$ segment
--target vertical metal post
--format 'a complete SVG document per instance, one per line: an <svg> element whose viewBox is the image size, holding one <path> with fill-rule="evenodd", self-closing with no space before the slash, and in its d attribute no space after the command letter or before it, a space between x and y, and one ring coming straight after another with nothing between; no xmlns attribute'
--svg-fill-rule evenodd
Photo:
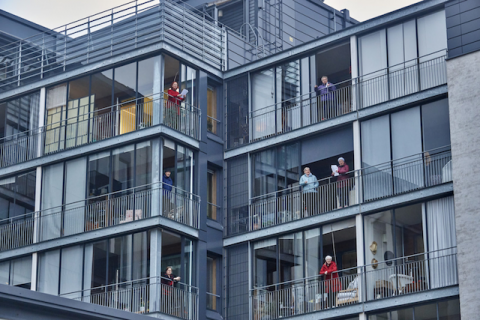
<svg viewBox="0 0 480 320"><path fill-rule="evenodd" d="M136 0L135 5L135 48L137 48L138 36L138 0Z"/></svg>
<svg viewBox="0 0 480 320"><path fill-rule="evenodd" d="M64 49L63 66L63 71L67 70L66 69L67 49L67 25L65 25L64 36Z"/></svg>
<svg viewBox="0 0 480 320"><path fill-rule="evenodd" d="M42 36L42 42L41 59L41 63L40 78L43 79L44 67L44 63L45 55L44 57L45 49L45 33L43 33Z"/></svg>
<svg viewBox="0 0 480 320"><path fill-rule="evenodd" d="M113 54L113 31L114 17L113 8L111 11L111 18L110 37L110 56L114 55Z"/></svg>
<svg viewBox="0 0 480 320"><path fill-rule="evenodd" d="M85 62L89 63L89 57L90 41L90 17L88 17L87 28L87 55L86 53L87 57L87 61Z"/></svg>
<svg viewBox="0 0 480 320"><path fill-rule="evenodd" d="M18 56L17 63L17 74L18 72L17 79L17 85L20 86L21 77L21 73L22 55L22 41L20 41L19 46Z"/></svg>

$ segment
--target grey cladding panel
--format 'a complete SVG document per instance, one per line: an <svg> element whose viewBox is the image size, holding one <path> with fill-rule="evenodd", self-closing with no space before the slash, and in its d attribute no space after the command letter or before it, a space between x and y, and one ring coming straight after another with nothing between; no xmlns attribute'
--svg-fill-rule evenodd
<svg viewBox="0 0 480 320"><path fill-rule="evenodd" d="M445 9L447 30L448 46L449 51L448 54L449 58L453 58L458 56L476 51L480 49L480 0L464 0L460 1L453 1L446 4Z"/></svg>
<svg viewBox="0 0 480 320"><path fill-rule="evenodd" d="M227 263L227 273L228 277L227 282L227 320L243 320L248 319L249 315L248 288L248 246L246 243L231 247L228 250Z"/></svg>

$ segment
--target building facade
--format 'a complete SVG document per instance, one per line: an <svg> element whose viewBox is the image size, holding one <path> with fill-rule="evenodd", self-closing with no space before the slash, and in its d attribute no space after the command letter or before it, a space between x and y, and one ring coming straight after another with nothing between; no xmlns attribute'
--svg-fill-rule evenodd
<svg viewBox="0 0 480 320"><path fill-rule="evenodd" d="M427 0L361 23L351 18L347 10L337 11L319 1L187 1L154 0L126 4L51 31L1 10L0 28L0 301L0 318L12 319L16 309L26 310L20 318L72 318L138 319L147 316L163 319L188 319L271 320L280 318L361 320L400 319L475 319L480 311L476 296L480 288L473 249L479 239L476 155L480 153L476 86L480 67L480 2L476 0Z"/></svg>

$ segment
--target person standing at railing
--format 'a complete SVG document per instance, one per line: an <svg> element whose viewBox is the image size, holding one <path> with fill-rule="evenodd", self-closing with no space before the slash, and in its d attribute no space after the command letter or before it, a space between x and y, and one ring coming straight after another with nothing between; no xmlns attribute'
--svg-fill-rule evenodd
<svg viewBox="0 0 480 320"><path fill-rule="evenodd" d="M335 176L337 173L337 187L336 187L339 204L339 208L348 207L349 203L349 185L347 173L349 172L349 166L345 163L345 159L341 156L338 160L339 165L337 166L337 170L334 172L332 172L332 176Z"/></svg>
<svg viewBox="0 0 480 320"><path fill-rule="evenodd" d="M334 116L332 113L333 110L335 110L334 105L334 92L336 89L335 85L329 82L327 76L324 76L321 78L322 84L318 86L316 84L314 88L317 96L317 121L327 119Z"/></svg>
<svg viewBox="0 0 480 320"><path fill-rule="evenodd" d="M325 262L322 267L319 273L320 275L324 276L324 284L323 286L327 301L327 307L331 307L335 305L336 300L336 296L341 287L338 274L338 270L335 262L332 261L332 257L328 254L325 258Z"/></svg>
<svg viewBox="0 0 480 320"><path fill-rule="evenodd" d="M166 101L166 109L165 107L166 114L165 116L167 125L171 125L175 129L179 129L178 126L180 126L181 119L180 118L180 106L181 102L185 99L185 96L181 95L179 92L178 82L174 81L171 86L168 90L168 101Z"/></svg>
<svg viewBox="0 0 480 320"><path fill-rule="evenodd" d="M173 268L170 266L168 266L165 271L165 273L161 279L163 295L161 306L164 313L176 315L180 314L180 306L175 303L174 287L176 282L180 281L182 278L173 274Z"/></svg>
<svg viewBox="0 0 480 320"><path fill-rule="evenodd" d="M171 171L166 169L162 180L163 182L163 210L164 216L170 217L170 211L172 210L173 206L173 197L172 195L173 181L171 177Z"/></svg>
<svg viewBox="0 0 480 320"><path fill-rule="evenodd" d="M304 175L302 175L300 179L299 184L302 188L303 194L302 193L303 201L303 207L304 211L306 210L305 216L313 215L315 207L317 203L316 198L317 200L317 189L319 185L318 181L315 175L312 174L309 167L304 167Z"/></svg>

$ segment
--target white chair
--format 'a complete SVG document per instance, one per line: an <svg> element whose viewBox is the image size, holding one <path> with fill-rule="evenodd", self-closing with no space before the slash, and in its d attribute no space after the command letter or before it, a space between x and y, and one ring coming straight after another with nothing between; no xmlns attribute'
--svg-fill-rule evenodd
<svg viewBox="0 0 480 320"><path fill-rule="evenodd" d="M403 291L406 285L413 283L413 277L408 275L400 274L393 274L389 276L389 280L392 284L395 291L399 293L403 293ZM397 286L397 282L398 284L398 289Z"/></svg>

